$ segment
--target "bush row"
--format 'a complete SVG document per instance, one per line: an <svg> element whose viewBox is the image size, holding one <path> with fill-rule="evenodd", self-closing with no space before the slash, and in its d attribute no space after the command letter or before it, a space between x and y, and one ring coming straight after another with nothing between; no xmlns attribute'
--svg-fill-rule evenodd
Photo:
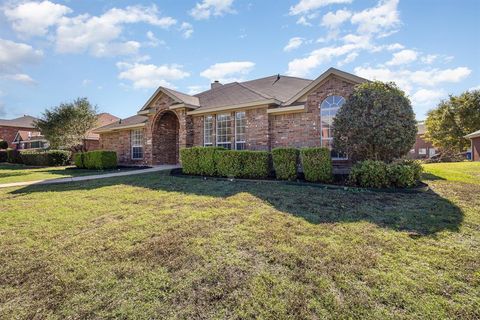
<svg viewBox="0 0 480 320"><path fill-rule="evenodd" d="M5 162L7 162L7 151L5 150L0 150L0 163Z"/></svg>
<svg viewBox="0 0 480 320"><path fill-rule="evenodd" d="M71 152L63 150L49 150L45 151L25 151L19 152L20 157L23 164L27 165L38 166L64 166L69 164L71 155Z"/></svg>
<svg viewBox="0 0 480 320"><path fill-rule="evenodd" d="M422 167L418 161L410 160L402 160L388 164L382 161L365 160L367 161L360 162L353 166L350 172L349 181L352 185L363 187L376 188L384 188L395 187L402 188L415 186L420 179L421 174L423 170Z"/></svg>
<svg viewBox="0 0 480 320"><path fill-rule="evenodd" d="M270 163L273 163L275 174L278 179L289 180L293 180L297 178L298 174L299 160L301 160L306 180L316 182L328 182L332 180L332 163L329 150L325 148L305 148L300 150L293 148L278 148L273 150L271 154L266 151L250 151L246 150L240 151L209 147L193 147L182 149L180 152L183 170L184 173L197 175L216 176L259 179L268 177L270 173Z"/></svg>
<svg viewBox="0 0 480 320"><path fill-rule="evenodd" d="M95 169L100 170L116 168L118 164L116 152L112 151L100 150L95 151L83 152L75 154L74 160L74 164L79 168L90 169Z"/></svg>

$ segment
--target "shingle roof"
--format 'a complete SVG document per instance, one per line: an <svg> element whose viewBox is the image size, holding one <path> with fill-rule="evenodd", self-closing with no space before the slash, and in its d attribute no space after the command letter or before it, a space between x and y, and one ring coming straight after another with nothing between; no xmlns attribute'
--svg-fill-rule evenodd
<svg viewBox="0 0 480 320"><path fill-rule="evenodd" d="M43 139L43 136L37 131L33 131L19 130L15 138L20 137L21 140L19 141L26 141Z"/></svg>
<svg viewBox="0 0 480 320"><path fill-rule="evenodd" d="M265 95L267 95L280 101L283 102L287 101L289 99L312 82L312 80L300 78L281 75L275 75L259 79L243 82L241 84L259 92Z"/></svg>
<svg viewBox="0 0 480 320"><path fill-rule="evenodd" d="M167 88L163 87L164 91L165 90L174 96L179 100L185 104L193 106L200 106L199 101L199 100L197 97L186 94Z"/></svg>
<svg viewBox="0 0 480 320"><path fill-rule="evenodd" d="M116 121L108 125L101 127L95 129L94 132L101 132L101 131L118 129L131 126L138 125L142 124L146 122L148 118L147 116L139 115L135 115L130 117Z"/></svg>
<svg viewBox="0 0 480 320"><path fill-rule="evenodd" d="M0 119L0 126L18 127L27 128L34 128L33 122L38 119L36 118L31 116L25 115L23 116L18 118L12 119Z"/></svg>
<svg viewBox="0 0 480 320"><path fill-rule="evenodd" d="M99 135L96 133L94 133L94 129L95 131L96 129L118 121L120 118L108 113L101 113L97 115L97 123L95 127L87 132L86 137L86 139L97 140L99 139Z"/></svg>

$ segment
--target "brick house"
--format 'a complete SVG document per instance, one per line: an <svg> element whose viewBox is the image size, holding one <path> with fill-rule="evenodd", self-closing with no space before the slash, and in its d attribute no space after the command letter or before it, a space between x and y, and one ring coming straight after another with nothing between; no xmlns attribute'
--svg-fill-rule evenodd
<svg viewBox="0 0 480 320"><path fill-rule="evenodd" d="M35 129L33 124L36 118L28 115L23 116L18 118L12 119L0 119L0 140L3 140L7 142L9 148L33 148L39 148L43 147L46 142L41 135L39 131Z"/></svg>
<svg viewBox="0 0 480 320"><path fill-rule="evenodd" d="M416 140L414 145L410 151L408 157L415 159L426 159L430 158L439 151L433 146L431 142L425 140L424 136L425 134L425 122L417 122L417 131Z"/></svg>
<svg viewBox="0 0 480 320"><path fill-rule="evenodd" d="M474 161L480 161L480 130L479 130L465 136L465 138L466 138L470 139L471 143L471 160Z"/></svg>
<svg viewBox="0 0 480 320"><path fill-rule="evenodd" d="M100 135L100 144L102 149L117 151L120 163L149 165L162 164L175 164L179 162L179 148L194 146L221 146L229 149L270 150L276 147L290 146L294 147L325 146L332 150L332 156L335 161L345 161L347 158L332 149L332 121L337 111L353 91L354 86L367 80L346 72L331 68L314 80L279 75L243 82L237 82L222 84L217 81L211 84L211 89L195 95L189 95L160 86L135 116L117 121L94 131Z"/></svg>

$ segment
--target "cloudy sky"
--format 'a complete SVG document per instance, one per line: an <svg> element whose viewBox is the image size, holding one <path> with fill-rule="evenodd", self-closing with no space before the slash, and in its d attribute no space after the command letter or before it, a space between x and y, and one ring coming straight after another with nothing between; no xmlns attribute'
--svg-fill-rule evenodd
<svg viewBox="0 0 480 320"><path fill-rule="evenodd" d="M166 86L191 94L208 89L212 79L227 82L251 79L279 73L313 79L331 66L370 79L394 81L409 95L418 119L423 119L427 110L434 106L443 98L469 89L480 88L480 32L477 21L480 4L478 0L254 0L132 1L73 1L6 1L0 1L0 118L11 118L26 114L39 116L44 109L78 97L87 97L103 111L123 117L134 115L158 86Z"/></svg>

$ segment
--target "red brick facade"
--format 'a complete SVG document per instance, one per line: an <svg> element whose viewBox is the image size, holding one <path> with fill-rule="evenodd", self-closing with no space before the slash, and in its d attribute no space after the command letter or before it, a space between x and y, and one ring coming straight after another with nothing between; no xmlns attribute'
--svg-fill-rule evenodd
<svg viewBox="0 0 480 320"><path fill-rule="evenodd" d="M410 157L414 159L425 159L429 158L434 154L436 153L436 150L433 145L429 142L425 140L423 134L417 134L415 143L412 149L409 154L409 158Z"/></svg>
<svg viewBox="0 0 480 320"><path fill-rule="evenodd" d="M471 138L472 156L472 161L480 161L480 137L474 137L476 138Z"/></svg>
<svg viewBox="0 0 480 320"><path fill-rule="evenodd" d="M121 163L163 164L178 163L178 150L183 147L202 146L204 137L204 116L213 115L213 127L216 128L216 114L231 114L234 120L235 111L244 111L246 116L245 134L246 138L246 149L255 150L269 150L276 147L285 146L303 147L305 146L321 146L320 119L320 103L329 96L334 95L348 97L356 84L335 75L330 75L314 88L310 90L306 96L299 99L299 104L305 104L305 109L295 113L279 114L270 114L266 111L275 106L265 105L231 111L218 111L206 114L196 115L188 115L188 109L184 108L174 109L169 109L174 100L162 93L149 104L148 119L144 127L144 159L140 161L131 159L131 152L130 129L108 133L102 133L100 137L102 148L117 151ZM215 130L213 130L212 141L216 141ZM236 144L232 135L232 147Z"/></svg>
<svg viewBox="0 0 480 320"><path fill-rule="evenodd" d="M28 131L37 133L38 131L32 128L16 127L4 126L0 126L0 140L4 140L7 141L9 148L15 148L16 146L12 143L14 140L16 135L19 130Z"/></svg>

